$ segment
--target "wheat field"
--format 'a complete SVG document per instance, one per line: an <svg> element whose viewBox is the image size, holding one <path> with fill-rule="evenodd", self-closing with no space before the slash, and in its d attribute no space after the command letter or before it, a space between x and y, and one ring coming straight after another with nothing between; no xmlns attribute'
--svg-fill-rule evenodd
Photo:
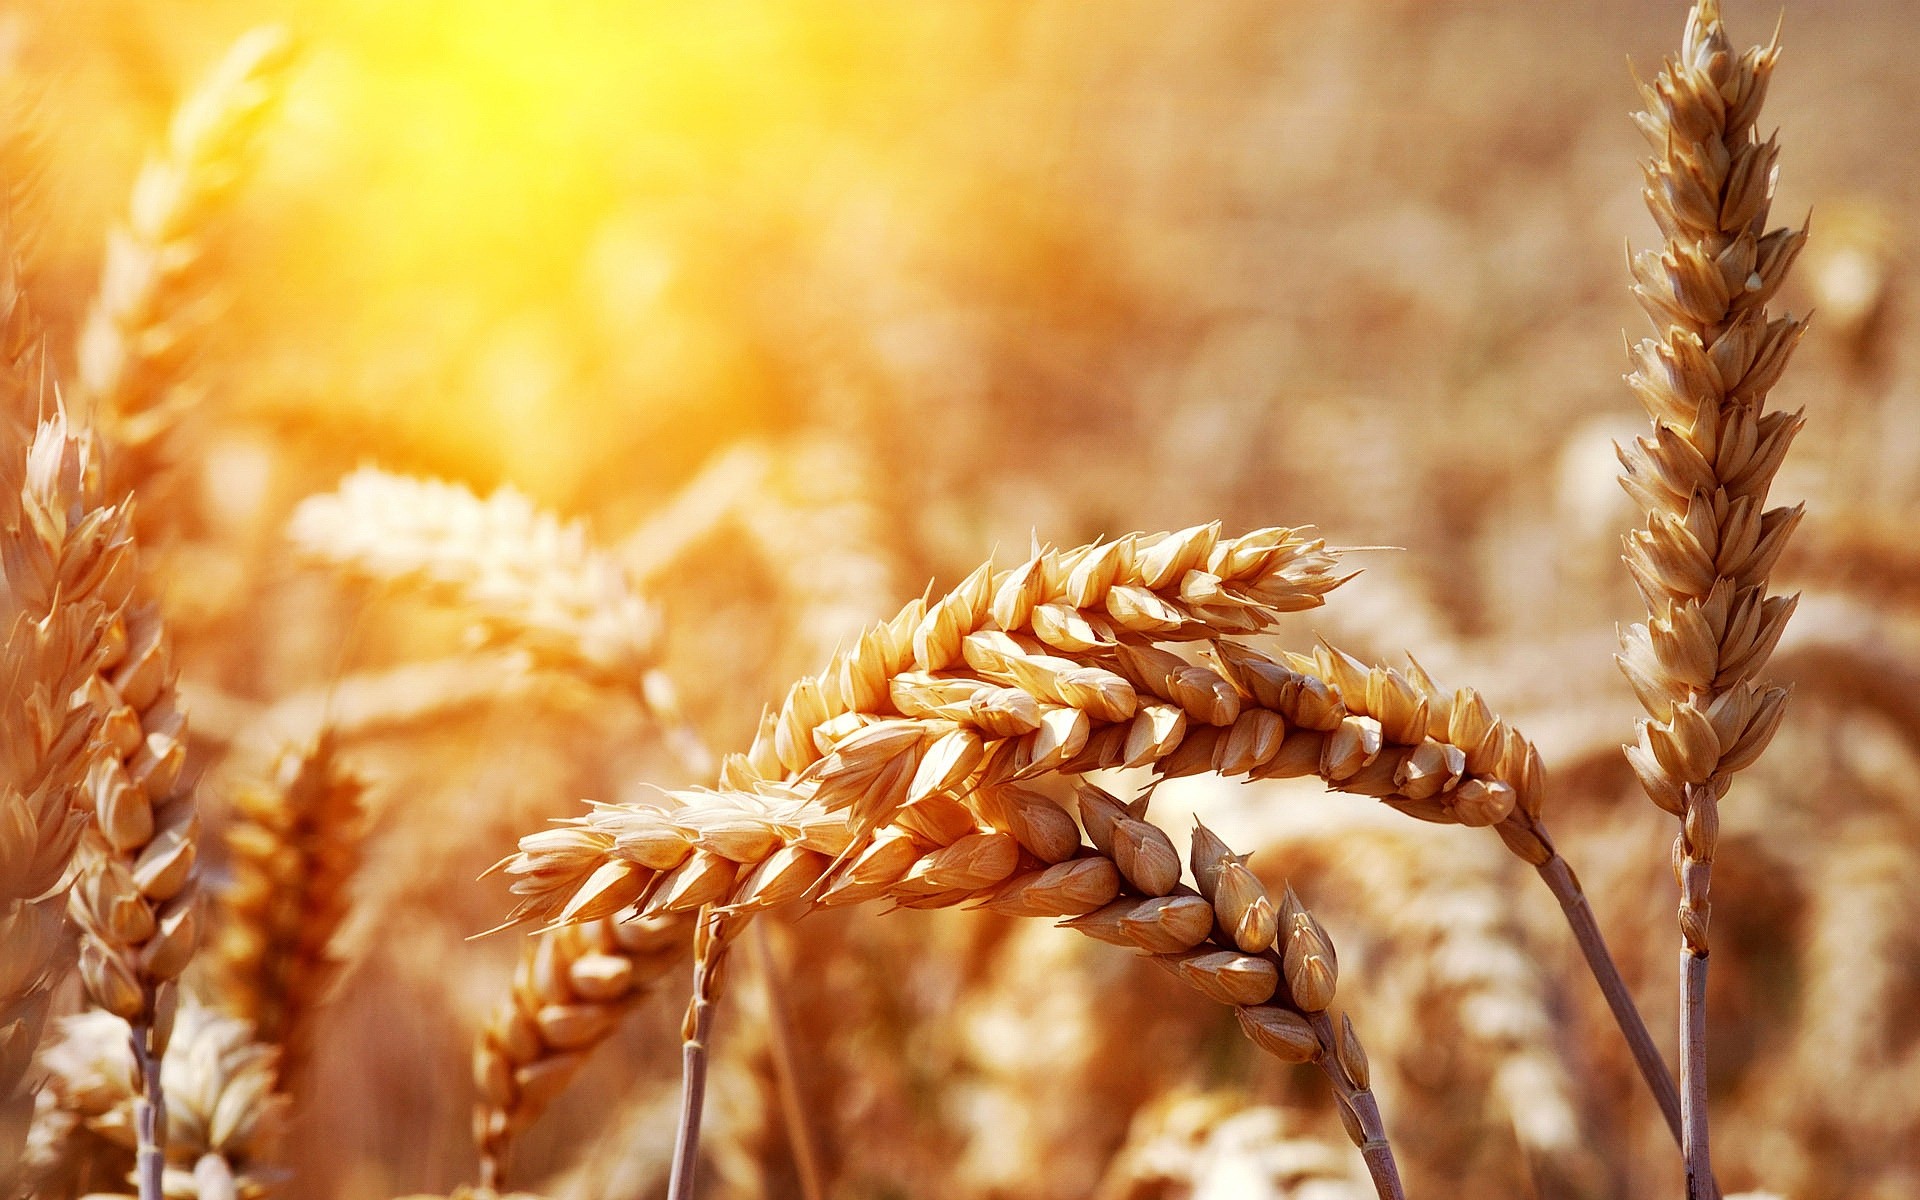
<svg viewBox="0 0 1920 1200"><path fill-rule="evenodd" d="M1920 82L1904 3L1409 3L578 4L30 0L0 9L0 803L0 1200L545 1197L555 1200L1332 1200L1416 1197L1920 1199L1920 558L1904 530L1920 501Z"/></svg>

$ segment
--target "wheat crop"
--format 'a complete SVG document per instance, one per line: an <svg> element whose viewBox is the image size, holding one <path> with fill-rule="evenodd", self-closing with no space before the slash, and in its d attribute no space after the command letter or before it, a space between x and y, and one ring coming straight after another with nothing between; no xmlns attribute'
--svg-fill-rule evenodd
<svg viewBox="0 0 1920 1200"><path fill-rule="evenodd" d="M109 13L42 3L0 13L0 1200L640 1200L1346 1200L1360 1196L1898 1200L1920 1194L1920 976L1910 881L1920 860L1920 573L1903 531L1920 494L1911 19L1875 0L1798 11L1749 49L1747 5L1401 5L1143 7L1094 15L1065 4L528 7L497 0L185 7L129 0ZM1651 321L1628 341L1627 412L1609 332ZM1617 257L1644 207L1658 241Z"/></svg>

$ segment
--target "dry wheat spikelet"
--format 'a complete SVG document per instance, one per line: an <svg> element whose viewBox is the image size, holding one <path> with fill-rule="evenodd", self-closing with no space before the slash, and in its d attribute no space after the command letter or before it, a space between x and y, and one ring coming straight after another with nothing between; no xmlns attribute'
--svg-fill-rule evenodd
<svg viewBox="0 0 1920 1200"><path fill-rule="evenodd" d="M1765 399L1803 333L1804 322L1788 316L1771 320L1766 308L1805 241L1805 229L1766 229L1779 149L1774 139L1761 141L1754 126L1779 52L1776 44L1735 55L1713 0L1691 12L1682 51L1643 92L1646 108L1636 118L1655 155L1646 162L1646 201L1666 241L1633 259L1634 291L1658 334L1634 346L1630 383L1654 422L1652 434L1620 448L1624 485L1648 518L1626 541L1626 560L1651 616L1623 634L1620 664L1649 715L1628 755L1650 798L1683 821L1675 865L1711 865L1718 831L1717 805L1735 773L1758 757L1779 725L1787 691L1755 681L1795 606L1795 598L1767 595L1768 578L1803 508L1764 509L1768 488L1803 419L1801 412L1764 411ZM1709 909L1704 875L1683 871L1682 930L1689 951L1707 954Z"/></svg>
<svg viewBox="0 0 1920 1200"><path fill-rule="evenodd" d="M168 1125L164 1195L185 1200L264 1197L283 1174L271 1164L288 1118L289 1099L278 1089L278 1048L256 1041L249 1023L188 1001L181 1005L160 1075L167 1099ZM50 1108L71 1118L75 1126L123 1151L120 1164L129 1166L137 1135L136 1100L140 1093L139 1073L116 1018L96 1010L63 1019L59 1040L48 1050Z"/></svg>
<svg viewBox="0 0 1920 1200"><path fill-rule="evenodd" d="M268 26L245 33L173 114L163 150L148 160L135 181L125 222L110 232L97 294L78 339L78 385L114 453L109 468L114 492L145 489L163 471L170 457L168 443L184 403L178 393L200 349L214 311L202 256L202 242L215 216L250 167L250 143L280 96L293 42L284 29ZM149 505L146 520L164 519L164 505Z"/></svg>
<svg viewBox="0 0 1920 1200"><path fill-rule="evenodd" d="M87 684L99 666L106 610L97 604L64 606L39 619L15 613L0 653L0 834L0 1194L18 1189L13 1167L20 1162L34 1101L29 1068L40 1039L54 988L72 964L62 885L70 874L74 853L86 824L85 782L103 750L98 739L105 713L88 700Z"/></svg>
<svg viewBox="0 0 1920 1200"><path fill-rule="evenodd" d="M87 779L108 751L102 739L108 717L104 689L88 686L119 650L116 634L133 579L131 525L125 507L91 504L92 445L65 438L65 414L55 401L51 419L15 442L14 420L32 423L28 403L46 396L38 322L20 288L18 263L9 246L0 259L0 387L6 391L0 425L8 450L0 464L0 747L0 1194L14 1191L34 1099L28 1070L41 1037L52 989L71 964L63 893L88 817Z"/></svg>
<svg viewBox="0 0 1920 1200"><path fill-rule="evenodd" d="M90 813L89 782L136 728L99 677L124 652L122 614L132 589L133 550L126 507L98 504L91 441L68 436L63 412L57 408L26 450L19 491L11 495L0 553L0 618L6 622L0 717L0 801L5 819L0 825L0 1163L0 1180L12 1180L33 1099L26 1075L41 1033L51 990L70 955L61 889L70 878Z"/></svg>
<svg viewBox="0 0 1920 1200"><path fill-rule="evenodd" d="M97 672L82 688L86 701L104 713L100 735L106 750L95 762L86 783L92 817L78 849L79 874L67 896L69 912L82 931L80 974L92 1003L127 1021L150 1070L148 1093L159 1099L158 1063L166 1048L174 984L192 956L198 934L198 818L192 787L184 779L186 720L177 698L168 632L152 605L127 603L137 566L126 508L102 501L97 443L90 432L71 430L59 410L41 426L31 447L23 507L30 512L33 538L9 544L8 585L43 606L56 596L68 604L96 598L119 613L101 638L106 648ZM149 1112L149 1171L157 1171L163 1116Z"/></svg>
<svg viewBox="0 0 1920 1200"><path fill-rule="evenodd" d="M1369 995L1369 1034L1379 1046L1375 1059L1400 1078L1423 1077L1428 1087L1395 1089L1404 1107L1396 1118L1410 1127L1472 1128L1476 1122L1450 1110L1420 1118L1417 1097L1433 1087L1437 1059L1450 1075L1464 1074L1492 1100L1480 1124L1509 1126L1492 1136L1517 1140L1545 1191L1555 1195L1602 1195L1604 1174L1589 1145L1573 1068L1556 1041L1553 988L1536 951L1514 918L1508 860L1490 846L1456 843L1418 836L1419 831L1362 810L1343 807L1262 841L1295 874L1309 867L1320 892L1349 898L1353 917L1386 942ZM1438 1099L1452 1109L1458 1090L1448 1089Z"/></svg>
<svg viewBox="0 0 1920 1200"><path fill-rule="evenodd" d="M626 1013L648 995L668 973L685 963L693 933L691 917L672 915L620 922L610 918L547 932L526 944L511 988L477 1039L474 1052L474 1075L479 1096L474 1115L475 1139L480 1151L482 1187L503 1187L509 1169L514 1139L544 1111L600 1043L610 1036Z"/></svg>
<svg viewBox="0 0 1920 1200"><path fill-rule="evenodd" d="M410 478L364 467L343 479L335 492L303 500L289 523L289 535L302 554L367 582L415 589L432 599L469 609L479 621L477 633L488 642L523 649L547 666L576 674L598 685L628 691L658 721L675 754L701 775L709 769L704 749L685 724L671 679L659 669L660 631L657 611L635 588L620 564L592 541L581 522L563 522L508 486L483 499L459 484Z"/></svg>
<svg viewBox="0 0 1920 1200"><path fill-rule="evenodd" d="M271 779L254 781L234 795L226 837L232 879L222 891L222 922L208 949L208 964L223 1010L252 1024L260 1040L280 1047L282 1089L291 1093L313 1048L313 1024L317 1009L327 1002L341 965L332 942L351 905L348 890L359 863L365 823L364 782L338 760L331 731L325 731L307 748L282 754Z"/></svg>
<svg viewBox="0 0 1920 1200"><path fill-rule="evenodd" d="M1804 418L1800 412L1764 411L1765 401L1804 331L1794 317L1770 318L1766 308L1805 242L1806 229L1766 228L1777 171L1777 139L1760 139L1755 126L1779 52L1777 42L1735 54L1716 0L1701 0L1690 12L1681 51L1642 92L1646 108L1635 117L1654 154L1645 164L1645 198L1665 243L1633 257L1634 290L1657 332L1634 347L1630 383L1653 421L1653 433L1620 448L1623 486L1646 513L1646 523L1627 537L1625 561L1647 605L1649 620L1624 632L1619 662L1648 714L1627 756L1651 800L1682 820L1672 856L1681 891L1683 1116L1689 1196L1712 1194L1706 1117L1705 1014L1711 871L1719 833L1718 805L1735 773L1756 759L1777 731L1788 692L1756 681L1795 605L1795 597L1768 596L1768 578L1804 508L1764 508L1770 484Z"/></svg>
<svg viewBox="0 0 1920 1200"><path fill-rule="evenodd" d="M1254 778L1319 776L1335 789L1373 796L1415 816L1489 826L1536 810L1543 787L1537 751L1470 691L1440 714L1412 678L1386 670L1362 675L1383 682L1371 715L1351 713L1322 679L1229 642L1210 647L1225 674L1123 645L1113 662L1142 682L1139 689L1120 673L1022 649L1006 634L969 640L981 673L902 674L889 690L896 706L932 715L844 721L826 756L795 782L753 782L754 791L672 793L684 807L606 806L523 840L521 853L504 864L521 899L512 919L568 922L602 917L639 903L647 911L690 911L710 902L743 912L806 896L828 902L857 879L864 858L914 832L900 828L926 802L965 795L988 825L1018 836L1022 821L1044 819L1037 804L1002 814L1005 786L1046 774L1146 765L1162 778L1210 772ZM831 863L783 863L772 881L758 878L769 855L800 845L837 856ZM1047 701L1012 684L1020 678L1040 681ZM727 864L746 864L752 873L736 882ZM1330 662L1359 665L1323 647Z"/></svg>

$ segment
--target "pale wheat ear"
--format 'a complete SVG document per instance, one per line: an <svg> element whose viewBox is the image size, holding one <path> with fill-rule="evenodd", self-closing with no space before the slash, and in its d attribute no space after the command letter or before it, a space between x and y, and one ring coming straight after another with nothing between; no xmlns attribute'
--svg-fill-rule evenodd
<svg viewBox="0 0 1920 1200"><path fill-rule="evenodd" d="M163 148L146 162L135 182L126 217L109 235L99 287L78 340L76 382L112 448L110 495L138 492L149 499L142 523L165 521L173 505L150 502L173 454L169 443L188 400L181 393L216 311L202 257L203 243L220 210L251 167L253 138L278 101L295 47L286 29L265 26L243 35L174 112Z"/></svg>
<svg viewBox="0 0 1920 1200"><path fill-rule="evenodd" d="M608 918L553 930L529 941L523 950L509 995L495 1010L474 1045L474 1076L479 1095L473 1130L481 1153L481 1183L488 1189L506 1186L515 1139L540 1115L597 1046L614 1032L624 1014L653 992L667 974L683 965L692 942L692 920L682 916L625 921Z"/></svg>
<svg viewBox="0 0 1920 1200"><path fill-rule="evenodd" d="M350 910L349 889L359 866L366 821L365 783L338 759L332 733L325 730L309 747L283 752L268 779L251 780L234 795L226 834L231 880L221 894L225 918L209 949L212 986L225 1013L251 1023L262 1041L281 1048L280 1091L294 1093L314 1048L315 1013L328 1002L342 966L334 940Z"/></svg>
<svg viewBox="0 0 1920 1200"><path fill-rule="evenodd" d="M1734 55L1717 3L1701 0L1688 17L1683 50L1643 92L1648 104L1637 120L1656 154L1646 164L1646 201L1665 238L1660 249L1633 257L1634 292L1654 325L1655 337L1638 343L1628 381L1652 420L1654 436L1622 449L1623 481L1646 511L1645 525L1628 536L1626 563L1648 607L1649 620L1623 634L1621 664L1647 712L1628 757L1651 799L1682 821L1674 855L1681 883L1682 1105L1689 1197L1713 1193L1706 1106L1705 988L1709 933L1709 888L1720 823L1717 808L1735 773L1758 757L1779 726L1788 693L1756 679L1794 606L1790 599L1768 595L1769 576L1801 514L1801 508L1764 508L1769 486L1802 421L1797 413L1764 411L1765 400L1805 329L1803 320L1769 317L1767 307L1805 242L1806 230L1766 229L1779 152L1775 139L1761 140L1754 128L1778 53L1777 44Z"/></svg>
<svg viewBox="0 0 1920 1200"><path fill-rule="evenodd" d="M482 498L457 483L409 478L365 467L343 479L335 492L307 498L293 513L287 533L301 555L359 580L406 590L469 610L486 641L530 653L540 664L625 693L659 724L668 745L696 778L711 771L711 756L681 714L673 683L660 669L659 616L616 560L592 541L582 523L562 521L508 486Z"/></svg>
<svg viewBox="0 0 1920 1200"><path fill-rule="evenodd" d="M291 1102L279 1082L280 1049L256 1039L251 1023L211 1009L190 998L180 1006L161 1074L169 1119L163 1178L167 1194L200 1198L263 1194L282 1177L274 1159L291 1117ZM62 1195L62 1173L103 1182L124 1180L139 1143L140 1077L125 1037L112 1032L118 1020L98 1010L66 1018L43 1058L49 1074L47 1096L36 1119L36 1143L30 1165L46 1195Z"/></svg>

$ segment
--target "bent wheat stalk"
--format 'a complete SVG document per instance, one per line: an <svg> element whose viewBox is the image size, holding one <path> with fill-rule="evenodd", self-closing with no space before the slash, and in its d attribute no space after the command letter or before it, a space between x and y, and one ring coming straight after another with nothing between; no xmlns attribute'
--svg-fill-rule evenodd
<svg viewBox="0 0 1920 1200"><path fill-rule="evenodd" d="M1626 538L1626 562L1646 602L1650 619L1623 634L1620 664L1648 713L1627 755L1652 801L1682 819L1673 857L1680 884L1682 1100L1688 1195L1702 1198L1712 1191L1704 1054L1711 873L1719 829L1718 806L1734 774L1758 758L1779 726L1788 692L1756 681L1795 606L1795 598L1768 595L1768 577L1804 507L1764 509L1773 476L1804 420L1800 412L1764 411L1765 399L1803 333L1804 323L1789 316L1770 320L1767 307L1805 241L1805 229L1767 229L1779 153L1775 139L1760 140L1755 124L1779 53L1777 43L1735 54L1715 0L1701 0L1690 12L1681 51L1643 91L1646 109L1636 118L1654 153L1646 165L1646 201L1665 239L1662 247L1633 258L1634 291L1657 332L1634 348L1631 384L1653 421L1653 433L1621 449L1622 483L1647 514L1645 525Z"/></svg>

